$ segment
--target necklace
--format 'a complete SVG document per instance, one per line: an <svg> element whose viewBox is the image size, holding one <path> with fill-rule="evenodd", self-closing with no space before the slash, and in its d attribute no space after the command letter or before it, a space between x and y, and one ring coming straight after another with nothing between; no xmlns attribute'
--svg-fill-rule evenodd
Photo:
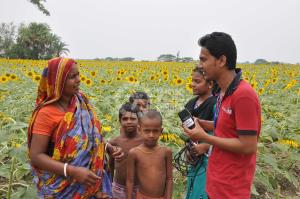
<svg viewBox="0 0 300 199"><path fill-rule="evenodd" d="M147 151L141 148L142 147L137 147L138 150L142 151L142 152L147 154L151 154L155 152L162 147L160 146L155 147L152 151Z"/></svg>

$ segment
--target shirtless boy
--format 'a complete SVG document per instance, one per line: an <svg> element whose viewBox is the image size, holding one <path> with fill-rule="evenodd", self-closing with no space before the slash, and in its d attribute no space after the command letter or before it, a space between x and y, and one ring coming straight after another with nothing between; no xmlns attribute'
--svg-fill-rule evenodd
<svg viewBox="0 0 300 199"><path fill-rule="evenodd" d="M126 183L127 187L127 199L132 199L131 193L135 184L134 183L136 177L138 184L137 199L172 199L172 188L173 184L172 175L172 152L168 148L158 145L158 140L163 130L162 125L162 118L160 113L154 110L149 110L143 114L140 118L139 132L144 139L143 144L130 150L128 154L127 169L127 179Z"/></svg>
<svg viewBox="0 0 300 199"><path fill-rule="evenodd" d="M138 122L138 118L137 114L139 111L138 107L130 103L126 103L119 109L119 119L121 127L120 130L120 134L118 137L114 138L109 142L111 145L121 147L123 152L125 153L124 157L120 162L114 159L110 159L109 164L110 162L110 167L112 172L113 182L112 188L113 194L113 199L126 199L126 180L127 172L126 174L127 168L127 154L129 150L143 143L143 139L137 132ZM132 198L136 199L135 198L136 189L131 189Z"/></svg>

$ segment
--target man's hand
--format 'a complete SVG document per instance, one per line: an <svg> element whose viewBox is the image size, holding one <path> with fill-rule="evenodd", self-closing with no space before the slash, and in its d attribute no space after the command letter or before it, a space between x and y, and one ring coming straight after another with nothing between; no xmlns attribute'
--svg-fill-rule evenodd
<svg viewBox="0 0 300 199"><path fill-rule="evenodd" d="M100 180L102 179L90 170L84 167L77 167L70 165L68 165L68 172L69 176L78 182L83 184L87 186L94 186L98 180Z"/></svg>
<svg viewBox="0 0 300 199"><path fill-rule="evenodd" d="M205 141L205 138L206 140L207 136L209 136L205 131L200 125L200 123L199 119L194 117L195 125L196 126L192 129L188 129L187 127L183 126L184 130L184 133L194 141Z"/></svg>

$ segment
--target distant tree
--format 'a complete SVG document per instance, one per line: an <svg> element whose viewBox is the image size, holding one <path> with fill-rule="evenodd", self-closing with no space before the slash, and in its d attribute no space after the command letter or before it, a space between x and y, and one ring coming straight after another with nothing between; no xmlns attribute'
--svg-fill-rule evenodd
<svg viewBox="0 0 300 199"><path fill-rule="evenodd" d="M46 2L46 0L27 0L29 1L36 6L37 6L37 8L47 16L50 16L50 12L44 7L43 2Z"/></svg>
<svg viewBox="0 0 300 199"><path fill-rule="evenodd" d="M52 37L51 40L53 52L54 55L55 53L56 57L59 57L70 52L68 48L67 49L67 44L64 42L62 42L60 37L54 34L52 34L51 37Z"/></svg>
<svg viewBox="0 0 300 199"><path fill-rule="evenodd" d="M110 57L107 57L103 60L108 61L114 61L114 58Z"/></svg>
<svg viewBox="0 0 300 199"><path fill-rule="evenodd" d="M267 60L263 59L258 59L253 63L257 65L258 64L266 64L269 62Z"/></svg>
<svg viewBox="0 0 300 199"><path fill-rule="evenodd" d="M16 42L6 54L6 56L11 58L34 59L49 59L56 56L60 56L70 51L66 47L67 45L61 41L61 38L56 35L52 33L50 28L47 24L43 23L31 23L28 25L21 25L19 28L17 37Z"/></svg>
<svg viewBox="0 0 300 199"><path fill-rule="evenodd" d="M191 57L182 57L184 58L180 58L180 62L192 62L195 60Z"/></svg>
<svg viewBox="0 0 300 199"><path fill-rule="evenodd" d="M123 57L125 58L120 58L119 61L134 61L136 59L132 57Z"/></svg>
<svg viewBox="0 0 300 199"><path fill-rule="evenodd" d="M12 22L10 23L1 23L0 28L0 57L6 56L4 55L11 49L14 44L16 37L16 27Z"/></svg>
<svg viewBox="0 0 300 199"><path fill-rule="evenodd" d="M164 54L160 55L157 59L157 61L168 62L175 62L177 58L177 57L171 54Z"/></svg>

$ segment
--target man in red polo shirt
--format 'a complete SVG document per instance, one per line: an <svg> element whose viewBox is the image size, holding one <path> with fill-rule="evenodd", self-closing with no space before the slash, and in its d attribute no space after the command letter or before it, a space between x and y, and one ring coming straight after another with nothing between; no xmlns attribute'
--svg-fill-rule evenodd
<svg viewBox="0 0 300 199"><path fill-rule="evenodd" d="M196 127L192 130L185 128L185 132L192 140L203 141L213 145L213 150L208 162L206 190L210 199L250 199L251 187L255 171L257 144L261 126L261 109L259 100L257 95L251 86L241 78L242 73L240 69L236 69L236 61L237 53L235 44L230 35L220 32L214 32L201 38L198 43L201 47L200 58L200 67L202 67L208 80L215 80L218 84L220 88L216 107L216 111L214 119L214 136L207 135L201 126L201 121L196 120Z"/></svg>

